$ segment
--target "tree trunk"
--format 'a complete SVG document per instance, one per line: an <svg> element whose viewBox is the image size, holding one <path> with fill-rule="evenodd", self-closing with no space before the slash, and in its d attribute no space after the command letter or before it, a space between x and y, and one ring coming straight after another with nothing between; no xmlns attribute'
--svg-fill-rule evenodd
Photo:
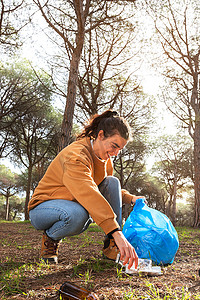
<svg viewBox="0 0 200 300"><path fill-rule="evenodd" d="M196 121L194 135L194 180L195 198L195 204L194 208L195 210L194 223L194 227L200 227L200 120L196 118Z"/></svg>
<svg viewBox="0 0 200 300"><path fill-rule="evenodd" d="M9 219L9 195L6 195L6 207L5 216L5 220L8 221Z"/></svg>
<svg viewBox="0 0 200 300"><path fill-rule="evenodd" d="M170 198L168 202L167 203L166 212L167 216L171 219L172 215L172 210L173 196L170 190L170 195L169 196Z"/></svg>
<svg viewBox="0 0 200 300"><path fill-rule="evenodd" d="M26 192L25 207L25 220L29 220L28 208L28 204L30 199L31 183L32 179L32 166L29 166L28 171L28 178Z"/></svg>
<svg viewBox="0 0 200 300"><path fill-rule="evenodd" d="M174 184L173 191L174 189L173 195L172 210L172 222L175 227L176 223L176 206L177 190L177 165L175 166L174 177Z"/></svg>
<svg viewBox="0 0 200 300"><path fill-rule="evenodd" d="M78 53L73 53L70 65L70 70L69 75L68 86L66 103L63 120L61 130L61 136L59 142L59 151L60 151L70 143L71 134L73 123L74 110L75 106L76 98L76 93L78 77L78 70L82 49L82 47Z"/></svg>
<svg viewBox="0 0 200 300"><path fill-rule="evenodd" d="M76 73L78 72L78 63L75 59L75 62L71 61L71 65L68 83L68 89L66 103L63 119L61 130L61 135L59 143L59 151L60 151L66 146L69 144L71 135L73 120L74 111L76 95L76 87L77 79L78 77Z"/></svg>
<svg viewBox="0 0 200 300"><path fill-rule="evenodd" d="M73 125L73 121L74 111L76 100L76 92L77 88L78 80L79 65L83 47L85 35L84 21L83 4L81 1L78 5L78 3L74 2L75 7L76 5L76 9L78 27L78 31L76 35L76 46L73 50L71 59L70 63L70 67L68 83L67 94L66 104L64 114L61 130L61 136L59 142L59 148L58 150L60 151L65 147L70 144L71 134Z"/></svg>

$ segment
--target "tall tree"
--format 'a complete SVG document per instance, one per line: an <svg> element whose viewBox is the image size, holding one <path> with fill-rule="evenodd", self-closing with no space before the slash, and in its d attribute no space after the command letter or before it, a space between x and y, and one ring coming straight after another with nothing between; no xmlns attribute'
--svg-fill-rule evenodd
<svg viewBox="0 0 200 300"><path fill-rule="evenodd" d="M149 8L152 8L150 12L155 20L155 26L162 48L164 56L164 62L162 54L162 68L164 65L166 69L165 76L168 81L168 93L166 88L164 93L165 97L165 102L168 108L188 129L189 133L193 140L194 144L194 169L195 209L194 226L200 226L200 140L200 92L199 88L200 76L199 66L200 58L200 48L199 44L200 40L199 34L200 4L199 0L180 1L166 0L159 3L154 1L148 2Z"/></svg>
<svg viewBox="0 0 200 300"><path fill-rule="evenodd" d="M72 127L74 113L74 109L76 101L76 94L77 90L79 66L86 34L99 27L109 23L123 22L121 17L128 2L114 1L106 1L108 0L98 1L88 0L82 1L78 0L70 1L57 1L55 6L53 1L50 0L43 3L38 0L34 0L35 3L39 8L44 18L48 24L61 39L63 47L63 50L69 59L70 63L67 82L65 83L67 86L66 102L64 116L62 126L60 144L60 149L69 144ZM127 10L126 15L132 11Z"/></svg>

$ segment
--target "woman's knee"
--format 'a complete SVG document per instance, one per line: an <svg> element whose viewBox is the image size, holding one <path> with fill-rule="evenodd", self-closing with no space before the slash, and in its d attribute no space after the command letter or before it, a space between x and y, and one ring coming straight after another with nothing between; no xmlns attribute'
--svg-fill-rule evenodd
<svg viewBox="0 0 200 300"><path fill-rule="evenodd" d="M58 240L68 236L71 236L76 235L82 232L89 218L89 214L88 213L84 208L80 206L79 208L77 205L76 211L73 212L65 211L61 214L60 213L60 217L59 221L55 222L51 227L46 230L48 236L55 240Z"/></svg>
<svg viewBox="0 0 200 300"><path fill-rule="evenodd" d="M120 182L118 178L113 176L107 176L104 180L107 185L112 187L119 188L117 189L121 188Z"/></svg>
<svg viewBox="0 0 200 300"><path fill-rule="evenodd" d="M110 204L115 205L115 203L121 203L121 189L120 182L117 177L111 176L107 176L98 187L99 187L99 190L101 193L107 200Z"/></svg>
<svg viewBox="0 0 200 300"><path fill-rule="evenodd" d="M45 230L56 231L62 229L69 233L68 236L72 233L76 234L82 230L89 217L88 212L78 203L72 201L60 200L52 200L47 203L43 203L39 205L30 211L30 217L32 225L38 230Z"/></svg>
<svg viewBox="0 0 200 300"><path fill-rule="evenodd" d="M83 229L89 218L89 215L87 211L85 210L80 211L82 212L76 212L76 214L71 214L66 220L62 220L64 221L67 228L67 234L68 236L73 235L75 235L80 233L84 230Z"/></svg>

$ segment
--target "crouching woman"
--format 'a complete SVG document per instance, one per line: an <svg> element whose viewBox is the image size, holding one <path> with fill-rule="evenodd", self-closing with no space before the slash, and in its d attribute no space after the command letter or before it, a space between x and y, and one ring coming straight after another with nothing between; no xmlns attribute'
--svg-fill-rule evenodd
<svg viewBox="0 0 200 300"><path fill-rule="evenodd" d="M129 203L133 203L142 196L135 196L124 190L120 186L119 180L113 176L112 156L117 156L119 152L127 143L130 138L130 129L127 122L115 112L108 110L101 114L94 116L85 127L82 133L78 136L77 140L62 150L51 163L35 190L28 206L30 219L33 226L38 230L43 230L41 253L41 258L47 262L58 262L58 248L59 242L62 238L79 234L86 230L91 222L95 222L102 228L106 235L104 243L103 252L104 256L111 259L115 259L118 252L120 252L121 259L125 264L129 263L129 268L135 263L136 268L138 263L138 257L134 249L124 236L121 230L122 222L122 202Z"/></svg>

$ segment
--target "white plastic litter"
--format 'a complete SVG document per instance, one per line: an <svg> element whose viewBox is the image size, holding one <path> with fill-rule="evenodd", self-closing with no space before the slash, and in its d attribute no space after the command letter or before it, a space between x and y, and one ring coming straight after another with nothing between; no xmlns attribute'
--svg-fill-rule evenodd
<svg viewBox="0 0 200 300"><path fill-rule="evenodd" d="M129 270L128 268L128 264L125 265L125 273L132 275L137 273L140 274L153 276L160 275L162 274L161 267L159 266L152 266L152 261L149 259L140 259L139 257L138 262L138 267L136 270L134 263L133 265ZM120 255L119 253L116 259L116 263L117 263L123 266L123 262L121 261L120 260Z"/></svg>

